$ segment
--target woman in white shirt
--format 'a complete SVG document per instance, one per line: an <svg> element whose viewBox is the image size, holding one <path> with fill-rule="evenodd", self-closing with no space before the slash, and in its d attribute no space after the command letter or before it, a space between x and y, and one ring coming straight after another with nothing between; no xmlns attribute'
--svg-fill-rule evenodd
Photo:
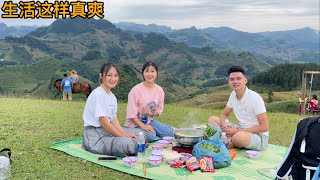
<svg viewBox="0 0 320 180"><path fill-rule="evenodd" d="M116 156L121 157L135 155L137 154L137 136L140 130L129 128L122 128L117 118L117 100L114 94L110 90L118 84L119 80L119 70L115 65L111 63L107 63L102 66L99 74L101 86L100 86L93 91L88 98L86 104L83 114L84 126L83 148L93 153L103 154Z"/></svg>

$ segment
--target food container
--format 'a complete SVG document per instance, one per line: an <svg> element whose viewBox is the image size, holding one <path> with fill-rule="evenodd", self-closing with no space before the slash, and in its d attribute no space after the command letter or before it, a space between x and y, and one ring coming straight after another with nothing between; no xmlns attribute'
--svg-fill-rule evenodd
<svg viewBox="0 0 320 180"><path fill-rule="evenodd" d="M135 165L137 161L137 157L133 156L129 156L124 158L123 157L123 162L125 166L131 167Z"/></svg>
<svg viewBox="0 0 320 180"><path fill-rule="evenodd" d="M160 144L156 144L152 145L152 150L163 150L164 147Z"/></svg>
<svg viewBox="0 0 320 180"><path fill-rule="evenodd" d="M162 151L160 150L152 150L151 152L152 156L158 156L162 157Z"/></svg>
<svg viewBox="0 0 320 180"><path fill-rule="evenodd" d="M170 165L175 163L179 161L181 156L177 151L167 150L163 150L162 152L162 156L165 161L170 164Z"/></svg>
<svg viewBox="0 0 320 180"><path fill-rule="evenodd" d="M181 157L180 156L180 160L185 161L189 160L192 156L192 154L186 153L179 153Z"/></svg>
<svg viewBox="0 0 320 180"><path fill-rule="evenodd" d="M247 150L246 153L247 157L253 159L254 159L258 157L259 153L258 151L251 150Z"/></svg>
<svg viewBox="0 0 320 180"><path fill-rule="evenodd" d="M150 165L155 166L159 165L161 163L161 159L163 159L159 156L150 156L149 158L148 156L148 161Z"/></svg>
<svg viewBox="0 0 320 180"><path fill-rule="evenodd" d="M175 138L170 136L166 136L161 139L166 140L170 142Z"/></svg>
<svg viewBox="0 0 320 180"><path fill-rule="evenodd" d="M164 140L159 140L158 143L159 144L163 146L164 148L168 147L168 146L170 143L170 141Z"/></svg>
<svg viewBox="0 0 320 180"><path fill-rule="evenodd" d="M176 163L180 160L180 156L176 157L170 159L166 159L167 163L171 165Z"/></svg>
<svg viewBox="0 0 320 180"><path fill-rule="evenodd" d="M179 129L176 129L174 132L174 139L179 143L183 145L192 146L205 139L205 134L203 130L202 129L192 128L183 128Z"/></svg>

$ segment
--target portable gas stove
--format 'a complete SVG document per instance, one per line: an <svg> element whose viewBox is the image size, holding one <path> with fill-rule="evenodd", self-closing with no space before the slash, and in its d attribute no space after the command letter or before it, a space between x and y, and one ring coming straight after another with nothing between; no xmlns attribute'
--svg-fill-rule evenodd
<svg viewBox="0 0 320 180"><path fill-rule="evenodd" d="M173 151L177 151L179 153L187 153L192 154L192 152L194 145L185 145L178 143L177 143L173 145L172 148Z"/></svg>

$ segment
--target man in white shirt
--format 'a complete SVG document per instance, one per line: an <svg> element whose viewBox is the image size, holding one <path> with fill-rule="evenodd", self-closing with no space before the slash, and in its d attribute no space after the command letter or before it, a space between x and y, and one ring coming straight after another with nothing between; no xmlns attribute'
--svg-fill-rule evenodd
<svg viewBox="0 0 320 180"><path fill-rule="evenodd" d="M262 97L257 93L247 88L246 84L248 80L245 75L245 71L242 67L238 66L232 66L228 71L229 76L228 81L229 86L233 89L226 106L223 111L220 117L213 116L208 119L209 123L221 128L223 132L226 132L227 136L231 137L231 140L228 145L228 148L236 147L257 150L262 150L266 148L268 144L269 131L268 119L266 113L266 109ZM233 110L236 119L239 121L239 125L237 125L230 123L227 124L226 121Z"/></svg>

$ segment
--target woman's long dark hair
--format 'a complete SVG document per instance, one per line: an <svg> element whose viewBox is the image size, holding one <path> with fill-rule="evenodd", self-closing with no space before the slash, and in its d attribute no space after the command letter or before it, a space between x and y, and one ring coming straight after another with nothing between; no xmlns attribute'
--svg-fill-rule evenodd
<svg viewBox="0 0 320 180"><path fill-rule="evenodd" d="M100 79L100 83L102 83L102 78L104 78L112 67L114 67L116 70L119 76L120 77L120 72L118 68L114 63L110 62L103 64L100 69L101 78ZM119 81L118 81L119 83L120 79L119 77Z"/></svg>
<svg viewBox="0 0 320 180"><path fill-rule="evenodd" d="M142 70L141 74L142 73L143 80L145 80L143 75L144 71L147 67L152 66L154 67L157 73L158 76L158 67L154 62L150 61L148 62L147 62L143 65Z"/></svg>
<svg viewBox="0 0 320 180"><path fill-rule="evenodd" d="M312 99L314 99L318 100L317 97L317 95L312 95Z"/></svg>

